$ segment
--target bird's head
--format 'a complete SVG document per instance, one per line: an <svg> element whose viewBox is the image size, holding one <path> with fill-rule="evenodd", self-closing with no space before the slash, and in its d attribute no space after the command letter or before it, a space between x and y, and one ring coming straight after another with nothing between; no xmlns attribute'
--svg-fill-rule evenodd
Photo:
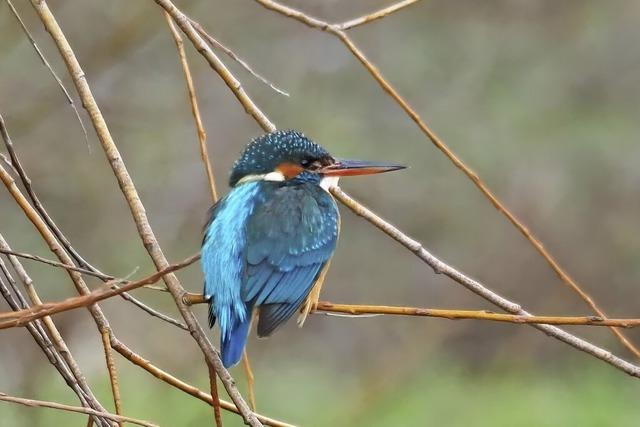
<svg viewBox="0 0 640 427"><path fill-rule="evenodd" d="M320 182L331 180L335 182L341 176L349 176L373 174L391 171L406 168L402 165L354 160L336 159L325 149L297 131L291 130L284 130L269 133L256 138L249 143L233 166L229 182L231 186L253 181L269 181L284 182L299 179L304 176L307 180Z"/></svg>

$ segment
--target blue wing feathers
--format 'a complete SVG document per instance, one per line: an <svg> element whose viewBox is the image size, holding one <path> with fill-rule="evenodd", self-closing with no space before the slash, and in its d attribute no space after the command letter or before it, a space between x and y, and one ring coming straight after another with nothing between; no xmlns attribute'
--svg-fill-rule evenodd
<svg viewBox="0 0 640 427"><path fill-rule="evenodd" d="M290 186L267 182L256 182L238 185L212 211L212 218L207 227L202 252L202 262L205 279L205 294L211 297L210 316L211 325L217 320L221 333L223 359L232 364L240 357L246 341L253 306L259 309L258 335L267 336L293 315L308 295L323 267L330 258L337 242L339 217L335 203L329 194L318 186L309 184Z"/></svg>

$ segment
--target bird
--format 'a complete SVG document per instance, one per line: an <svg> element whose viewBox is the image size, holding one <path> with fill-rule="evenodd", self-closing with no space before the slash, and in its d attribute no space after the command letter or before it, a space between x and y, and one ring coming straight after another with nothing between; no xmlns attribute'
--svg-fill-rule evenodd
<svg viewBox="0 0 640 427"><path fill-rule="evenodd" d="M204 296L209 304L209 324L212 329L217 321L220 332L220 349L223 365L228 368L238 363L242 356L247 341L253 318L257 318L257 337L268 337L302 307L304 317L318 300L320 289L335 249L340 229L340 215L335 201L329 190L341 176L365 175L404 169L402 165L342 159L335 158L325 149L297 130L281 130L268 133L253 139L245 148L231 170L229 181L230 192L210 209L205 227L201 251L201 263L204 279Z"/></svg>

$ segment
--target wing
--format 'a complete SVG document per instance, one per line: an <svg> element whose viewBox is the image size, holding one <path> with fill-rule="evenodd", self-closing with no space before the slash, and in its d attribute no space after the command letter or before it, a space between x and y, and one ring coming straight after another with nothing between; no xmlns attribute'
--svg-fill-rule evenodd
<svg viewBox="0 0 640 427"><path fill-rule="evenodd" d="M257 206L248 221L247 228L246 268L242 289L243 300L259 308L258 336L267 336L290 317L304 301L334 251L338 235L338 212L333 198L320 187L309 184L291 186L270 186L264 202Z"/></svg>

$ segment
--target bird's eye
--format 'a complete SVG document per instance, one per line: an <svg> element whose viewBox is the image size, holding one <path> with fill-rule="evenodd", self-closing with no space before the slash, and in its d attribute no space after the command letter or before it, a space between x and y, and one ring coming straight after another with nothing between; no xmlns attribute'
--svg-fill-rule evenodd
<svg viewBox="0 0 640 427"><path fill-rule="evenodd" d="M300 163L301 165L302 166L306 168L307 167L311 164L311 160L307 159L302 159Z"/></svg>

